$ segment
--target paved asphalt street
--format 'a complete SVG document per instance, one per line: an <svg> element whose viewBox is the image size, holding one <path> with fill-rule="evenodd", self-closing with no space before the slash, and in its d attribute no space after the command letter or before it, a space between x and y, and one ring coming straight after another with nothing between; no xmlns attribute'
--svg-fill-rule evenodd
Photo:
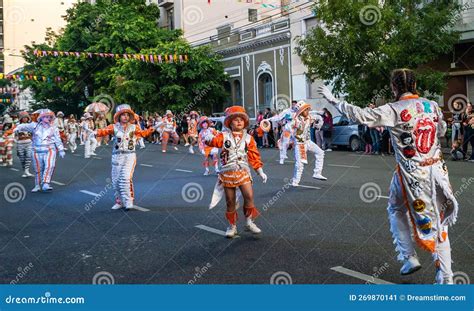
<svg viewBox="0 0 474 311"><path fill-rule="evenodd" d="M0 168L0 283L31 283L135 283L212 284L271 283L362 284L369 280L379 283L434 283L434 268L428 253L418 250L423 268L415 274L403 277L399 275L399 268L389 228L386 210L388 189L395 163L393 157L367 156L346 151L326 152L323 174L329 181L318 181L311 178L314 161L305 170L301 184L307 187L291 188L287 183L293 172L293 162L279 166L277 150L261 150L269 181L264 185L256 175L254 186L256 204L262 213L257 223L263 231L259 238L241 230L239 238L227 239L222 236L227 226L224 216L224 201L213 210L207 210L217 176L202 176L201 156L188 154L184 147L161 154L159 146L147 144L147 148L139 151L134 181L138 211L112 211L113 197L110 182L110 147L99 147L95 158L84 160L82 145L76 154L67 153L65 160L58 158L52 193L31 193L34 183L33 178L21 179L20 164L15 155L14 168ZM474 164L447 161L454 192L459 190L460 213L458 222L450 231L455 275L474 280ZM244 227L244 217L239 209L239 229Z"/></svg>

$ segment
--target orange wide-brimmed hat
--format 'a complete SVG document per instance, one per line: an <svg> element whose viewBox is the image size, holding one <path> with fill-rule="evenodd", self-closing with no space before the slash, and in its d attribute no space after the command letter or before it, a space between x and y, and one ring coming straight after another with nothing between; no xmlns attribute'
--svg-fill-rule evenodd
<svg viewBox="0 0 474 311"><path fill-rule="evenodd" d="M296 104L295 108L297 108L296 117L297 117L303 112L306 110L310 110L311 109L311 105L310 104L303 101L300 101Z"/></svg>
<svg viewBox="0 0 474 311"><path fill-rule="evenodd" d="M246 129L249 125L249 118L246 112L244 107L240 106L231 106L225 110L225 114L224 125L228 128L230 129L230 124L232 120L236 117L243 117Z"/></svg>
<svg viewBox="0 0 474 311"><path fill-rule="evenodd" d="M201 116L203 117L200 117L198 124L198 128L201 129L202 129L202 124L206 122L208 123L208 126L211 126L212 122L212 120L211 120L207 117L205 116Z"/></svg>
<svg viewBox="0 0 474 311"><path fill-rule="evenodd" d="M116 112L114 115L114 123L115 123L119 122L119 118L121 114L125 113L129 113L131 121L134 119L135 119L135 114L131 108L130 105L126 104L123 104L118 106L117 105Z"/></svg>

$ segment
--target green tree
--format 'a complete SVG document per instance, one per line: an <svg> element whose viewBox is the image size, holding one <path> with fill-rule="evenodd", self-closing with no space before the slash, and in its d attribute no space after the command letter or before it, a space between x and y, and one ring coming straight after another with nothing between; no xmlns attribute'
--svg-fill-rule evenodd
<svg viewBox="0 0 474 311"><path fill-rule="evenodd" d="M78 3L68 10L65 19L67 24L64 30L58 34L48 31L45 44L28 46L24 55L27 62L25 70L49 77L59 76L67 80L60 83L47 83L32 81L24 81L23 86L33 88L36 100L43 106L72 113L78 113L97 96L104 94L111 96L116 103L127 102L138 108L153 110L171 103L182 106L190 98L183 95L190 91L196 91L200 83L202 87L206 86L202 78L210 79L209 84L215 87L209 94L209 101L218 100L222 97L223 90L218 84L222 81L223 69L219 66L217 57L205 53L203 49L193 49L183 40L181 31L158 28L159 8L155 5L146 5L145 0L99 0L93 5L84 2ZM130 61L110 58L64 57L49 57L37 58L32 53L34 49L59 51L104 52L121 54L146 52L158 54L173 54L186 53L190 55L190 62L183 64L143 64L137 61ZM150 88L153 81L158 82L160 94L167 93L167 97L155 97L156 88L151 92L143 91ZM166 73L169 77L173 71L176 75L175 79L148 80L154 76ZM126 81L122 79L123 72L127 72ZM187 80L179 79L188 76Z"/></svg>
<svg viewBox="0 0 474 311"><path fill-rule="evenodd" d="M331 80L336 93L346 93L349 101L359 105L365 105L377 96L388 98L392 96L389 84L390 71L397 68L408 68L416 70L418 78L418 87L421 91L431 94L441 94L445 87L446 77L444 73L430 69L428 64L442 54L449 53L460 36L453 28L462 9L455 1L431 1L415 0L381 1L319 0L314 6L321 27L317 27L308 32L305 38L298 38L297 52L308 69L308 74L311 79Z"/></svg>

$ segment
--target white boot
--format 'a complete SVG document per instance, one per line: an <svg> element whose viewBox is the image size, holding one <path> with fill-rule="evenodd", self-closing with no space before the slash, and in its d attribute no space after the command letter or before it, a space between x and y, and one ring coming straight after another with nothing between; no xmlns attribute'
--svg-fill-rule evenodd
<svg viewBox="0 0 474 311"><path fill-rule="evenodd" d="M194 154L194 150L192 144L189 148L189 152L190 154Z"/></svg>
<svg viewBox="0 0 474 311"><path fill-rule="evenodd" d="M454 284L452 276L444 276L441 270L438 269L435 276L435 283L433 284L443 284L450 285Z"/></svg>
<svg viewBox="0 0 474 311"><path fill-rule="evenodd" d="M44 183L42 187L42 190L45 191L50 191L54 189L48 184L50 183Z"/></svg>
<svg viewBox="0 0 474 311"><path fill-rule="evenodd" d="M282 165L284 164L284 159L280 159L279 163Z"/></svg>
<svg viewBox="0 0 474 311"><path fill-rule="evenodd" d="M246 220L246 230L253 232L251 233L257 234L261 233L261 229L258 228L251 217L247 217Z"/></svg>
<svg viewBox="0 0 474 311"><path fill-rule="evenodd" d="M407 257L409 258L404 259L404 263L400 270L400 274L403 275L407 275L415 272L421 269L421 265L417 257L413 256Z"/></svg>
<svg viewBox="0 0 474 311"><path fill-rule="evenodd" d="M237 226L235 225L230 225L227 229L225 235L228 238L232 238L237 235Z"/></svg>
<svg viewBox="0 0 474 311"><path fill-rule="evenodd" d="M115 203L112 207L111 209L113 210L117 210L122 208L123 206L121 204L117 203Z"/></svg>
<svg viewBox="0 0 474 311"><path fill-rule="evenodd" d="M41 190L41 187L38 185L36 185L31 191L31 192L35 193Z"/></svg>
<svg viewBox="0 0 474 311"><path fill-rule="evenodd" d="M179 150L177 146L174 146L174 150L178 151Z"/></svg>
<svg viewBox="0 0 474 311"><path fill-rule="evenodd" d="M312 177L316 179L323 180L327 180L327 178L320 174L316 174L315 172Z"/></svg>
<svg viewBox="0 0 474 311"><path fill-rule="evenodd" d="M204 174L204 176L208 176L210 173L209 168L206 168Z"/></svg>

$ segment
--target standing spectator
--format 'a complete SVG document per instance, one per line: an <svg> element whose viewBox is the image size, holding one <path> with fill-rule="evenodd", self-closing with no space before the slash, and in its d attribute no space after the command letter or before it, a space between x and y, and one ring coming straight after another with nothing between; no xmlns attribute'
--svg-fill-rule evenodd
<svg viewBox="0 0 474 311"><path fill-rule="evenodd" d="M451 144L452 144L456 141L461 139L461 137L463 134L463 126L461 125L462 119L462 110L461 112L462 105L459 101L455 101L453 104L453 113L452 117L448 121L452 122L451 123Z"/></svg>
<svg viewBox="0 0 474 311"><path fill-rule="evenodd" d="M468 161L473 162L474 162L474 113L472 103L468 103L466 107L466 109L462 116L462 123L464 127L464 133L463 148L463 152L467 157L468 145L469 143L471 146L471 155Z"/></svg>
<svg viewBox="0 0 474 311"><path fill-rule="evenodd" d="M332 151L331 147L332 143L332 139L333 121L333 117L332 115L327 108L323 108L323 125L321 129L323 132L323 150L328 151Z"/></svg>
<svg viewBox="0 0 474 311"><path fill-rule="evenodd" d="M185 145L184 145L185 147L189 146L188 135L188 122L190 119L186 113L182 118L180 124L180 128L182 137L184 141Z"/></svg>
<svg viewBox="0 0 474 311"><path fill-rule="evenodd" d="M370 133L370 129L368 126L364 125L363 130L362 140L364 141L365 146L365 150L364 154L366 154L367 155L372 153L372 142Z"/></svg>

